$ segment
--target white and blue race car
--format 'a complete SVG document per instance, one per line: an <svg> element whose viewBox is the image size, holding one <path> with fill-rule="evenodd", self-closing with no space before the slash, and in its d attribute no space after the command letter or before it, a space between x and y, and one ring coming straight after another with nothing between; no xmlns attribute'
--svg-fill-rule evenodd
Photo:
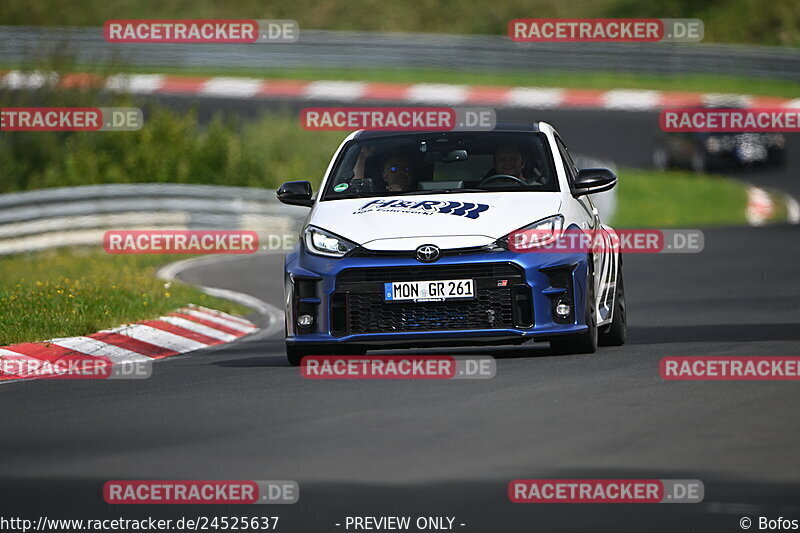
<svg viewBox="0 0 800 533"><path fill-rule="evenodd" d="M613 188L617 177L607 169L578 169L557 132L546 122L497 126L493 131L427 132L356 132L347 137L333 157L316 199L309 181L286 182L277 193L283 203L311 207L299 241L285 260L286 344L288 362L297 366L305 355L362 354L371 349L441 346L520 344L530 341L547 341L558 353L593 353L600 345L622 345L626 337L625 299L620 255L612 246L542 252L537 249L567 230L593 231L605 238L613 230L602 224L590 195ZM538 235L525 250L510 245L509 236L530 230Z"/></svg>

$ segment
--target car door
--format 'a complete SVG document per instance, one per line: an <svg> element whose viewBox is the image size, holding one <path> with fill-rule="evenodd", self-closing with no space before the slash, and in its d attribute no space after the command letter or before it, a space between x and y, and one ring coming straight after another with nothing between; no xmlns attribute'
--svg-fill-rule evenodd
<svg viewBox="0 0 800 533"><path fill-rule="evenodd" d="M612 248L612 240L606 229L602 226L598 211L591 200L590 195L584 195L575 199L586 214L588 224L594 235L602 236L604 246L596 248L592 256L595 275L594 279L595 285L596 305L598 302L598 322L603 322L610 319L611 307L609 303L612 298L612 291L616 278L615 257ZM565 169L571 189L574 189L574 181L578 173L578 169L565 145L558 135L555 136L561 159Z"/></svg>

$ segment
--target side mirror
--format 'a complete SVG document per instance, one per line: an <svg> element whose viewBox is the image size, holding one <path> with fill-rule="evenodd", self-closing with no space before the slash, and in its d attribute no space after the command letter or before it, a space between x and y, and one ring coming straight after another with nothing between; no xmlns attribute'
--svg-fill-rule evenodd
<svg viewBox="0 0 800 533"><path fill-rule="evenodd" d="M312 187L310 181L291 181L285 183L278 188L277 195L278 199L283 203L290 205L304 206L309 207L313 207L312 192Z"/></svg>
<svg viewBox="0 0 800 533"><path fill-rule="evenodd" d="M584 195L607 191L613 188L617 182L617 177L611 170L599 168L590 168L586 169L581 169L576 177L572 194L576 197Z"/></svg>

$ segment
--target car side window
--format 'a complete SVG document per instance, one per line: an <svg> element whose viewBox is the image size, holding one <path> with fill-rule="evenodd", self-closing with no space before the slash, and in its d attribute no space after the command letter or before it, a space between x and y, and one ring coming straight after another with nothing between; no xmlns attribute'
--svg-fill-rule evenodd
<svg viewBox="0 0 800 533"><path fill-rule="evenodd" d="M555 138L559 151L560 155L568 176L568 180L571 187L574 183L574 180L577 175L578 171L577 167L571 157L566 147L559 137Z"/></svg>
<svg viewBox="0 0 800 533"><path fill-rule="evenodd" d="M563 142L557 135L556 137L556 142L567 173L568 181L570 185L570 188L574 188L574 182L579 171L570 154ZM578 198L578 201L591 216L594 206L589 195ZM597 223L597 218L595 217L595 223Z"/></svg>

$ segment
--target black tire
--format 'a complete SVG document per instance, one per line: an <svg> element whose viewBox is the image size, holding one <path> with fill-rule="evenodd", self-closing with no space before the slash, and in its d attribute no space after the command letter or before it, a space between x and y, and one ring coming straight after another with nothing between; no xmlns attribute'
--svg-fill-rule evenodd
<svg viewBox="0 0 800 533"><path fill-rule="evenodd" d="M365 347L355 345L351 346L345 345L338 348L335 353L338 355L348 355L361 356L366 354L367 350Z"/></svg>
<svg viewBox="0 0 800 533"><path fill-rule="evenodd" d="M302 358L307 355L312 355L307 349L296 346L294 344L286 343L286 354L287 360L291 366L300 366Z"/></svg>
<svg viewBox="0 0 800 533"><path fill-rule="evenodd" d="M775 168L784 168L786 165L786 159L784 150L779 152L774 152L768 159L768 166Z"/></svg>
<svg viewBox="0 0 800 533"><path fill-rule="evenodd" d="M617 283L615 291L613 318L611 323L606 330L599 333L598 342L600 346L620 346L625 344L627 337L626 308L622 263L620 261Z"/></svg>
<svg viewBox="0 0 800 533"><path fill-rule="evenodd" d="M286 342L286 354L288 362L292 366L300 366L303 357L309 355L365 355L367 351L365 347L353 345L355 346L317 345L310 347L300 347Z"/></svg>
<svg viewBox="0 0 800 533"><path fill-rule="evenodd" d="M690 167L693 172L698 173L703 173L709 171L709 166L707 157L705 153L700 149L696 148L691 157L690 162Z"/></svg>
<svg viewBox="0 0 800 533"><path fill-rule="evenodd" d="M665 171L669 169L671 165L669 155L666 148L662 146L658 146L654 149L653 156L653 163L655 168L660 171Z"/></svg>
<svg viewBox="0 0 800 533"><path fill-rule="evenodd" d="M587 280L586 317L586 322L589 327L588 331L584 333L553 338L550 342L550 346L552 351L558 354L588 354L596 352L598 344L598 336L597 321L595 301L594 274L591 270L591 258L590 260L590 273Z"/></svg>

